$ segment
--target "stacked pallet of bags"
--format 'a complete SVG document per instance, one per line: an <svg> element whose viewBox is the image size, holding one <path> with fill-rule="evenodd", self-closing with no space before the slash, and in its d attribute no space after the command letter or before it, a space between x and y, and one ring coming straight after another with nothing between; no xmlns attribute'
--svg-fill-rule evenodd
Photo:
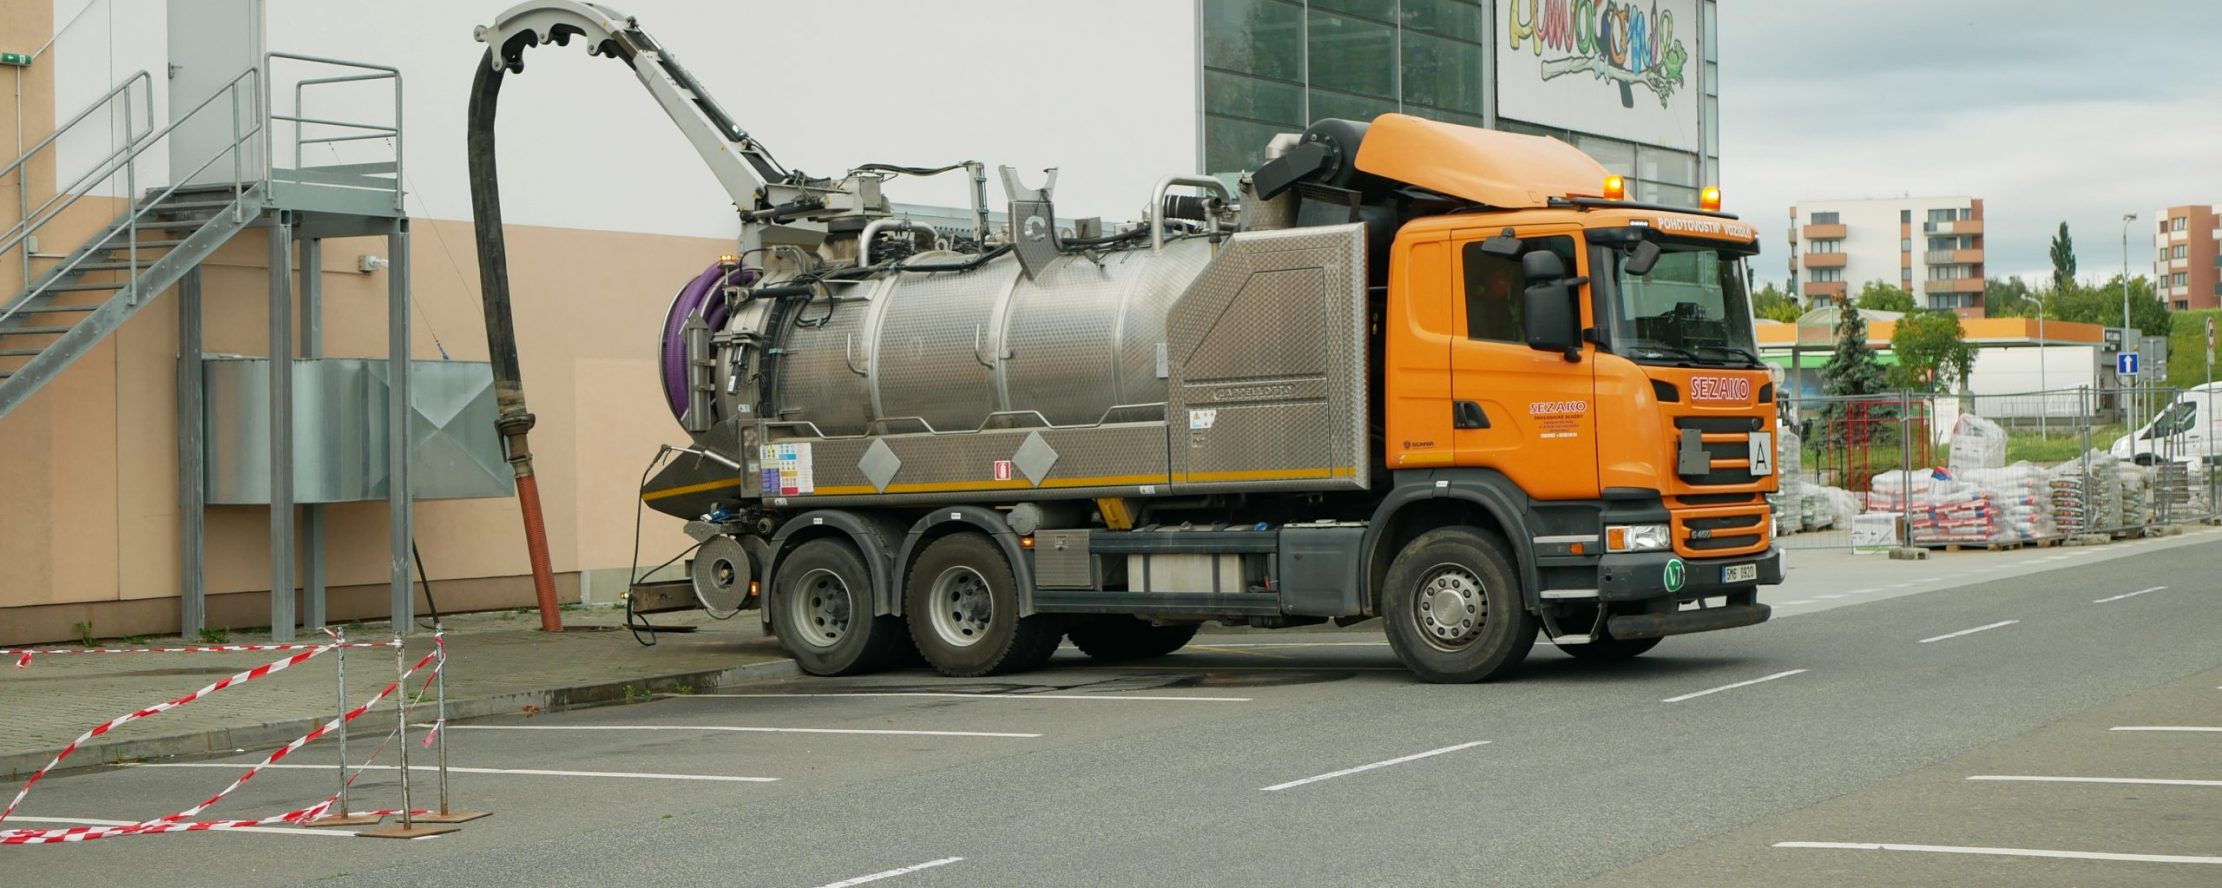
<svg viewBox="0 0 2222 888"><path fill-rule="evenodd" d="M2120 519L2122 507L2120 479L2115 469L2117 461L2110 453L2094 450L2083 458L2060 464L2047 474L2054 521L2060 532L2067 534L2085 534L2110 530Z"/></svg>
<svg viewBox="0 0 2222 888"><path fill-rule="evenodd" d="M2035 481L2022 476L2036 476L2034 468L2021 467L2010 477L2002 470L1972 473L1978 477L1960 478L1946 468L1877 473L1864 503L1868 512L1897 512L1908 516L1910 541L1916 544L2017 542L2041 536L2040 527L2050 527L2049 514L2043 512Z"/></svg>
<svg viewBox="0 0 2222 888"><path fill-rule="evenodd" d="M2115 464L2114 469L2121 493L2121 503L2117 527L2126 529L2147 527L2155 523L2157 515L2153 490L2155 470L2151 467L2138 465L2133 462L2123 461Z"/></svg>

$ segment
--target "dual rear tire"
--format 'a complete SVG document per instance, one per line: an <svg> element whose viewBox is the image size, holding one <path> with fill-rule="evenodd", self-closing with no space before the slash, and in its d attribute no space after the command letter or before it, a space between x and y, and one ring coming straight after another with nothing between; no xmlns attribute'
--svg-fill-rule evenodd
<svg viewBox="0 0 2222 888"><path fill-rule="evenodd" d="M906 580L904 607L910 638L927 663L947 676L966 677L1025 671L1037 668L1051 657L1065 635L1057 617L1039 614L1022 617L1016 578L1000 547L984 534L960 531L932 541L915 559Z"/></svg>

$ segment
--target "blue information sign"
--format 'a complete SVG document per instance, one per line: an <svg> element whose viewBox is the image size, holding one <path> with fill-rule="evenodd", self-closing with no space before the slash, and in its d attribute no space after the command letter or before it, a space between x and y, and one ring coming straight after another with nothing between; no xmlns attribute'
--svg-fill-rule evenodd
<svg viewBox="0 0 2222 888"><path fill-rule="evenodd" d="M2139 374L2139 354L2135 352L2122 352L2117 355L2117 375L2134 376Z"/></svg>

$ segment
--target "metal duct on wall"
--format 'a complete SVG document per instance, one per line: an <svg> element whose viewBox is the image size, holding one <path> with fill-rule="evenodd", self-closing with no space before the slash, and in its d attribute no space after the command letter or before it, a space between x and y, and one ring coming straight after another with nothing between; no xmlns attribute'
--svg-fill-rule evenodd
<svg viewBox="0 0 2222 888"><path fill-rule="evenodd" d="M294 501L300 504L382 500L388 497L387 365L383 359L343 358L293 361ZM410 488L414 500L510 496L514 485L494 423L496 413L491 366L484 362L418 361L411 364ZM270 471L268 395L270 362L265 358L209 357L205 362L207 501L211 505L268 504Z"/></svg>

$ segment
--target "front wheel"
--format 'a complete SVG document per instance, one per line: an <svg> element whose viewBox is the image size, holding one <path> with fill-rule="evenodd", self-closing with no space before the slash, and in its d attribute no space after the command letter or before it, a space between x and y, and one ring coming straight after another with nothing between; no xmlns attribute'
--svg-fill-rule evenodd
<svg viewBox="0 0 2222 888"><path fill-rule="evenodd" d="M1537 631L1536 618L1526 609L1502 538L1474 528L1455 527L1432 530L1409 542L1392 562L1386 577L1381 608L1389 641L1399 660L1423 680L1440 683L1469 683L1500 677L1516 669L1532 648Z"/></svg>

